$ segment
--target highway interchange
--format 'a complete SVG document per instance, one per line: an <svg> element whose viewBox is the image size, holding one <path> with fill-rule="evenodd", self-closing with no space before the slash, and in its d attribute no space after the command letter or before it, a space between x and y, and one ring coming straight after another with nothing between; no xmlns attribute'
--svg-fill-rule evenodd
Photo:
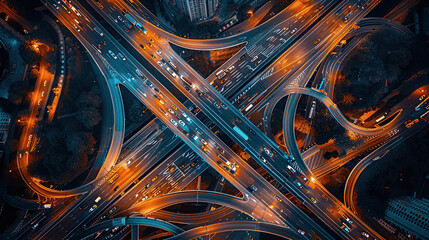
<svg viewBox="0 0 429 240"><path fill-rule="evenodd" d="M34 181L27 172L28 148L24 143L18 156L19 170L27 185L37 193L53 200L53 207L49 218L37 216L37 229L31 225L13 237L37 239L80 239L97 233L107 237L112 234L102 229L128 225L151 226L166 230L176 239L189 239L233 229L265 232L291 239L360 239L365 232L373 239L384 239L355 215L352 199L354 186L359 175L374 158L412 135L425 126L426 122L422 121L411 128L405 128L403 123L409 119L418 117L414 108L403 107L418 105L421 89L396 106L401 113L389 123L375 128L370 122L363 126L355 125L344 116L332 100L334 78L328 79L325 90L305 87L318 67L347 35L356 30L358 24L380 1L366 0L364 9L358 6L360 1L295 1L284 10L263 24L228 37L204 40L182 38L158 27L160 25L147 9L132 1L68 1L42 0L44 4L79 40L103 75L111 101L108 142L101 157L106 158L95 179L75 189L61 191L48 188ZM346 184L344 204L327 191L317 180L319 174L312 173L302 158L295 140L294 119L300 93L320 100L344 128L364 136L373 136L385 145L366 157L356 166ZM256 222L215 223L185 231L168 222L169 214L159 214L157 219L144 217L172 205L197 201L220 205L245 213ZM205 79L174 51L170 44L194 50L215 50L245 44L244 48ZM157 117L123 144L124 124L124 111L119 86L124 86ZM208 168L212 168L242 193L239 197L211 191L180 191ZM240 157L222 140L219 131L236 143L288 192L294 196L318 218L317 223ZM284 152L272 139L270 123L273 108L281 98L288 95L283 130L288 153ZM90 12L99 14L146 62L140 63ZM263 132L247 118L265 107ZM135 26L125 31L123 18L127 14L132 15L142 27ZM182 103L170 90L172 85L188 99ZM221 81L217 75L223 69L229 81ZM400 135L385 137L393 129L400 129ZM131 229L123 228L115 237L120 238ZM224 216L232 212L221 211L212 216ZM327 68L334 74L339 65ZM338 166L333 164L323 171L330 171ZM383 21L374 21L366 24L377 25ZM90 11L80 4L93 7ZM200 109L201 113L193 114L196 108ZM351 16L344 22L345 15ZM323 77L330 78L332 73Z"/></svg>

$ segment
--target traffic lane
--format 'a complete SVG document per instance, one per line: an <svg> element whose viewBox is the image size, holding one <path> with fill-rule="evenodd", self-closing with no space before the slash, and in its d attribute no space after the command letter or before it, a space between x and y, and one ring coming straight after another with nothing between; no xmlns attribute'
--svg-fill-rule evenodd
<svg viewBox="0 0 429 240"><path fill-rule="evenodd" d="M331 15L326 16L316 27L310 30L304 37L309 38L314 35L316 36L309 41L300 41L294 45L276 61L271 65L271 68L267 68L268 70L264 71L258 75L255 79L259 78L264 79L265 85L263 88L269 89L270 85L272 87L278 80L283 78L280 76L270 76L277 72L289 73L289 75L294 72L298 69L299 65L290 65L289 63L292 62L305 63L304 59L300 59L302 55L307 54L309 57L315 54L308 55L315 51L319 48L322 49L321 45L329 43L328 38L324 35L335 37L339 33L334 29L341 28L347 25L343 23L343 13L335 16L332 12ZM334 11L345 8L348 10L348 2L340 4ZM337 24L329 24L329 31L323 28L327 22L339 23ZM358 16L356 13L349 21L348 26L353 22L352 20ZM288 63L285 67L282 66L285 62ZM248 86L254 84L252 81ZM321 41L316 43L317 40ZM242 93L238 93L238 95Z"/></svg>

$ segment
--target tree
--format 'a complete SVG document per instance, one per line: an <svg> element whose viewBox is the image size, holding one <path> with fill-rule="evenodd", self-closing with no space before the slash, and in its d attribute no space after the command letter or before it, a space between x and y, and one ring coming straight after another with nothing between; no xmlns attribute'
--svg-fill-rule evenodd
<svg viewBox="0 0 429 240"><path fill-rule="evenodd" d="M99 124L99 123L102 119L102 117L98 109L94 107L86 107L81 109L80 109L76 118L78 120L88 129L90 129L95 126Z"/></svg>
<svg viewBox="0 0 429 240"><path fill-rule="evenodd" d="M136 100L135 99L132 105L129 110L129 116L130 116L129 120L132 122L140 122L144 120L144 116L143 112L146 108L145 107L140 101Z"/></svg>
<svg viewBox="0 0 429 240"><path fill-rule="evenodd" d="M326 143L331 139L335 139L344 134L345 133L345 129L332 117L328 114L328 112L326 108L322 108L317 113L313 121L314 122L313 135L315 139L316 144L321 145Z"/></svg>
<svg viewBox="0 0 429 240"><path fill-rule="evenodd" d="M340 103L344 105L352 105L353 103L356 99L351 93L346 93L342 95L344 96L343 97Z"/></svg>

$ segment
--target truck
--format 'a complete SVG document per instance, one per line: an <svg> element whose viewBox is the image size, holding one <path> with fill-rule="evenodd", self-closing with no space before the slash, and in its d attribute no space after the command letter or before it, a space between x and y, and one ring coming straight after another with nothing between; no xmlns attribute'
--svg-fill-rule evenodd
<svg viewBox="0 0 429 240"><path fill-rule="evenodd" d="M233 128L235 132L239 134L243 139L247 141L249 139L248 135L244 133L241 129L236 126L233 127Z"/></svg>
<svg viewBox="0 0 429 240"><path fill-rule="evenodd" d="M109 179L109 183L112 184L119 176L119 175L117 172L113 177Z"/></svg>
<svg viewBox="0 0 429 240"><path fill-rule="evenodd" d="M138 28L145 34L147 34L147 30L133 17L128 13L125 13L124 15L127 20L132 24Z"/></svg>
<svg viewBox="0 0 429 240"><path fill-rule="evenodd" d="M182 75L180 77L182 81L186 83L188 85L193 88L196 87L194 85L186 76Z"/></svg>

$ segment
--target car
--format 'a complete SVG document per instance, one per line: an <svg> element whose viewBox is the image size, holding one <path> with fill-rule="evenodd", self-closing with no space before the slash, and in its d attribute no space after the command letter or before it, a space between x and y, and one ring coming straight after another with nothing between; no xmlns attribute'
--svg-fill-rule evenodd
<svg viewBox="0 0 429 240"><path fill-rule="evenodd" d="M177 76L177 75L171 68L167 67L167 71L171 74L170 75L176 78Z"/></svg>
<svg viewBox="0 0 429 240"><path fill-rule="evenodd" d="M349 233L351 231L348 227L343 224L341 227L341 229L342 229L347 232Z"/></svg>
<svg viewBox="0 0 429 240"><path fill-rule="evenodd" d="M117 210L116 206L115 208L114 206L110 211L109 209L109 214L111 214Z"/></svg>
<svg viewBox="0 0 429 240"><path fill-rule="evenodd" d="M251 191L255 191L253 192L257 191L257 189L254 185L250 185L250 187L249 187Z"/></svg>
<svg viewBox="0 0 429 240"><path fill-rule="evenodd" d="M198 129L200 128L196 128L194 129L198 132L196 133L202 134L203 133L202 130Z"/></svg>
<svg viewBox="0 0 429 240"><path fill-rule="evenodd" d="M213 104L216 108L220 108L220 105L216 102L213 103Z"/></svg>
<svg viewBox="0 0 429 240"><path fill-rule="evenodd" d="M155 52L159 55L163 54L158 50Z"/></svg>
<svg viewBox="0 0 429 240"><path fill-rule="evenodd" d="M126 60L125 56L121 53L118 53L118 57L125 61Z"/></svg>
<svg viewBox="0 0 429 240"><path fill-rule="evenodd" d="M201 146L201 149L204 151L208 151L206 150L208 149L203 146Z"/></svg>
<svg viewBox="0 0 429 240"><path fill-rule="evenodd" d="M176 127L177 126L177 122L173 119L170 120L172 124L173 123Z"/></svg>
<svg viewBox="0 0 429 240"><path fill-rule="evenodd" d="M226 70L231 71L235 68L235 66L231 66Z"/></svg>
<svg viewBox="0 0 429 240"><path fill-rule="evenodd" d="M157 57L153 54L151 54L151 57L155 59Z"/></svg>
<svg viewBox="0 0 429 240"><path fill-rule="evenodd" d="M189 122L191 122L191 120L186 113L182 113L183 117Z"/></svg>
<svg viewBox="0 0 429 240"><path fill-rule="evenodd" d="M128 80L130 81L131 80L135 80L135 78L129 73L127 73Z"/></svg>
<svg viewBox="0 0 429 240"><path fill-rule="evenodd" d="M187 126L186 125L182 120L179 120L179 124L183 127Z"/></svg>
<svg viewBox="0 0 429 240"><path fill-rule="evenodd" d="M369 234L365 232L361 232L361 235L364 237L369 238Z"/></svg>
<svg viewBox="0 0 429 240"><path fill-rule="evenodd" d="M298 229L298 233L303 234L301 235L305 235L305 231L304 231L300 229Z"/></svg>
<svg viewBox="0 0 429 240"><path fill-rule="evenodd" d="M187 131L182 129L182 133L187 136L191 135L187 132Z"/></svg>
<svg viewBox="0 0 429 240"><path fill-rule="evenodd" d="M145 187L146 189L150 187L151 185L150 181Z"/></svg>
<svg viewBox="0 0 429 240"><path fill-rule="evenodd" d="M103 5L99 2L97 0L96 4L100 9L104 9Z"/></svg>
<svg viewBox="0 0 429 240"><path fill-rule="evenodd" d="M353 224L353 221L349 218L348 217L345 219L348 223Z"/></svg>
<svg viewBox="0 0 429 240"><path fill-rule="evenodd" d="M153 43L154 43L153 39L151 38L148 39Z"/></svg>
<svg viewBox="0 0 429 240"><path fill-rule="evenodd" d="M316 199L313 197L311 197L311 200L314 204L317 203Z"/></svg>
<svg viewBox="0 0 429 240"><path fill-rule="evenodd" d="M162 67L163 66L162 62L158 61L157 60L157 64Z"/></svg>
<svg viewBox="0 0 429 240"><path fill-rule="evenodd" d="M229 170L228 166L223 166L226 171L230 171Z"/></svg>
<svg viewBox="0 0 429 240"><path fill-rule="evenodd" d="M137 198L139 196L138 192L135 196Z"/></svg>
<svg viewBox="0 0 429 240"><path fill-rule="evenodd" d="M47 83L47 82L45 79L44 84L45 87Z"/></svg>
<svg viewBox="0 0 429 240"><path fill-rule="evenodd" d="M126 162L126 166L129 166L131 164L131 160L129 160Z"/></svg>
<svg viewBox="0 0 429 240"><path fill-rule="evenodd" d="M138 45L143 49L145 49L145 46L142 44Z"/></svg>
<svg viewBox="0 0 429 240"><path fill-rule="evenodd" d="M235 164L232 164L230 165L231 171L235 172L237 168Z"/></svg>
<svg viewBox="0 0 429 240"><path fill-rule="evenodd" d="M318 40L315 40L314 44L316 44L320 42L320 38L316 39Z"/></svg>
<svg viewBox="0 0 429 240"><path fill-rule="evenodd" d="M197 135L193 135L193 139L196 140L200 139L199 138Z"/></svg>
<svg viewBox="0 0 429 240"><path fill-rule="evenodd" d="M151 181L154 182L157 178L159 176L154 176L156 177L153 177Z"/></svg>
<svg viewBox="0 0 429 240"><path fill-rule="evenodd" d="M265 153L271 157L273 156L273 154L268 148L264 147L263 149Z"/></svg>
<svg viewBox="0 0 429 240"><path fill-rule="evenodd" d="M174 105L170 106L175 110L178 110L178 108Z"/></svg>
<svg viewBox="0 0 429 240"><path fill-rule="evenodd" d="M275 200L278 200L280 202L283 200L278 196L275 194L272 195L277 199Z"/></svg>
<svg viewBox="0 0 429 240"><path fill-rule="evenodd" d="M295 30L299 30L295 28L293 29L291 29L293 30L289 32L292 34L293 34L297 31Z"/></svg>
<svg viewBox="0 0 429 240"><path fill-rule="evenodd" d="M110 50L108 50L108 53L112 58L117 59L117 56L114 54L116 53L114 53Z"/></svg>
<svg viewBox="0 0 429 240"><path fill-rule="evenodd" d="M201 139L201 142L205 145L209 144L203 139Z"/></svg>
<svg viewBox="0 0 429 240"><path fill-rule="evenodd" d="M228 105L227 107L224 103L221 103L221 107L225 109L225 110L228 109Z"/></svg>
<svg viewBox="0 0 429 240"><path fill-rule="evenodd" d="M168 108L168 111L172 114L174 114L174 111L170 108Z"/></svg>
<svg viewBox="0 0 429 240"><path fill-rule="evenodd" d="M243 55L237 60L240 61L243 59L244 59L245 55Z"/></svg>
<svg viewBox="0 0 429 240"><path fill-rule="evenodd" d="M219 152L224 153L224 150L218 146L216 148Z"/></svg>
<svg viewBox="0 0 429 240"><path fill-rule="evenodd" d="M144 201L148 199L148 196L144 196L146 197L143 197L141 201Z"/></svg>
<svg viewBox="0 0 429 240"><path fill-rule="evenodd" d="M97 207L97 205L92 205L94 206L90 208L89 212L90 212L94 211Z"/></svg>
<svg viewBox="0 0 429 240"><path fill-rule="evenodd" d="M99 195L95 200L96 203L100 201L101 199L101 197Z"/></svg>
<svg viewBox="0 0 429 240"><path fill-rule="evenodd" d="M80 32L80 30L74 23L73 25L76 31Z"/></svg>
<svg viewBox="0 0 429 240"><path fill-rule="evenodd" d="M157 96L158 95L154 95L155 98L162 104L164 104L164 102L162 98Z"/></svg>
<svg viewBox="0 0 429 240"><path fill-rule="evenodd" d="M41 102L41 99L39 99L38 104L39 106Z"/></svg>
<svg viewBox="0 0 429 240"><path fill-rule="evenodd" d="M117 191L119 188L119 186L116 186L114 189L114 191Z"/></svg>
<svg viewBox="0 0 429 240"><path fill-rule="evenodd" d="M32 226L33 229L37 228L39 224L37 223Z"/></svg>

